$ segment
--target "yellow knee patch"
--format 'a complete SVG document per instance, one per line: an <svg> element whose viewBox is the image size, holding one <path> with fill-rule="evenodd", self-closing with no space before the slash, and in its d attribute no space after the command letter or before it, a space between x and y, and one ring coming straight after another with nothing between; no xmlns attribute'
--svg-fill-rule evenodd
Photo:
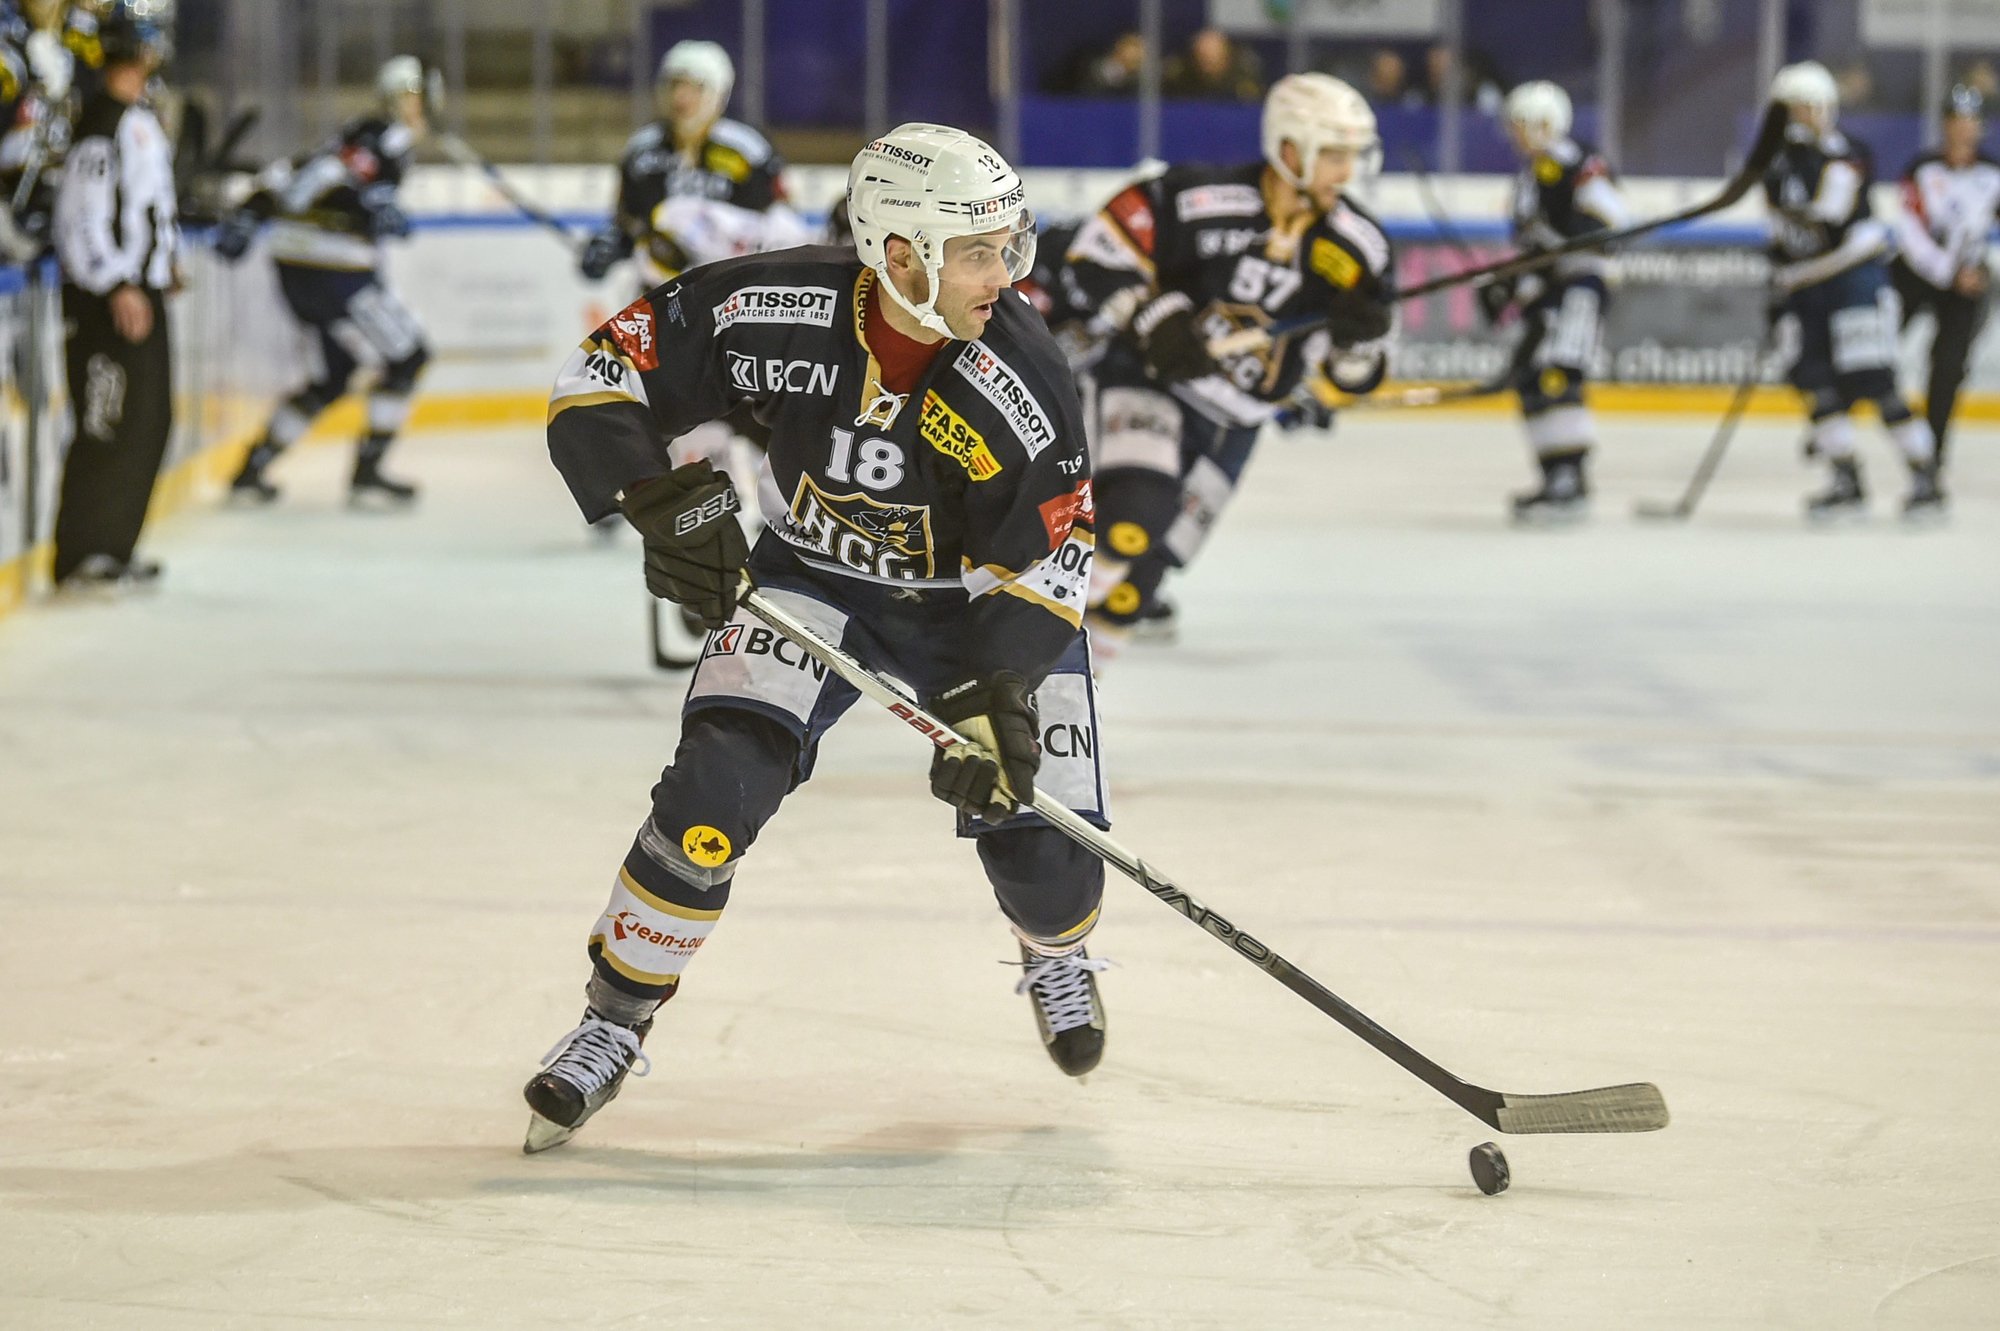
<svg viewBox="0 0 2000 1331"><path fill-rule="evenodd" d="M1123 615L1133 613L1139 608L1142 598L1138 589L1129 582L1123 582L1111 590L1104 601L1105 609L1111 613Z"/></svg>
<svg viewBox="0 0 2000 1331"><path fill-rule="evenodd" d="M1131 558L1144 554L1150 545L1150 537L1145 529L1137 523L1128 521L1113 523L1108 533L1108 542L1113 552L1124 557Z"/></svg>

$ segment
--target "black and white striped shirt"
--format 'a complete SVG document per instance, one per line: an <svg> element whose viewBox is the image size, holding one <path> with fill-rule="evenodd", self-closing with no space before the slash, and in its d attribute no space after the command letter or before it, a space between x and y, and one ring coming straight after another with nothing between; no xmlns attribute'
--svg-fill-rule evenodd
<svg viewBox="0 0 2000 1331"><path fill-rule="evenodd" d="M1900 182L1902 206L1895 228L1902 261L1915 273L1935 287L1949 288L1960 270L1982 264L2000 200L2000 164L1981 153L1964 167L1952 167L1935 151L1915 158Z"/></svg>
<svg viewBox="0 0 2000 1331"><path fill-rule="evenodd" d="M144 106L123 104L101 91L87 103L77 122L76 139L66 157L56 198L53 221L56 249L67 281L100 295L126 284L162 289L172 286L179 236L171 145L156 117Z"/></svg>

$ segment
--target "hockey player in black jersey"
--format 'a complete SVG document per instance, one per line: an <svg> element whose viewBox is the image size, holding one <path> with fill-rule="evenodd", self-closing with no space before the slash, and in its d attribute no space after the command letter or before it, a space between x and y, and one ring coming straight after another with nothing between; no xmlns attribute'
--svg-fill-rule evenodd
<svg viewBox="0 0 2000 1331"><path fill-rule="evenodd" d="M442 78L416 57L404 55L384 63L377 80L382 112L353 121L328 143L296 158L276 163L261 175L255 193L220 226L215 247L228 260L240 259L265 221L281 290L292 312L312 336L314 365L308 381L277 409L231 483L232 498L266 504L279 496L266 474L269 467L342 394L357 368L366 362L376 376L368 394L366 428L358 449L349 492L354 504L406 505L416 499L417 487L383 474L381 462L408 415L412 393L429 356L422 327L383 279L381 242L409 234L411 223L395 201L412 149L428 132L442 100Z"/></svg>
<svg viewBox="0 0 2000 1331"><path fill-rule="evenodd" d="M620 511L642 536L648 587L695 610L711 633L687 695L680 743L591 932L587 1012L527 1084L530 1152L560 1143L618 1091L656 1017L728 902L737 868L782 800L812 773L820 739L859 695L735 603L744 567L767 596L871 666L901 679L977 747L937 754L931 788L957 809L1020 945L1021 979L1050 1057L1071 1076L1090 1071L1102 1054L1105 1023L1084 941L1098 918L1103 864L1021 807L1038 786L1102 826L1106 816L1086 640L1079 630L1094 542L1091 472L1074 386L1058 346L1026 300L1009 289L1031 266L1035 236L1019 176L987 144L952 128L912 123L871 142L855 159L847 186L854 248L806 247L706 264L647 294L588 337L562 370L550 402L549 449L587 520ZM748 402L773 432L757 498L769 525L748 553L730 480L702 462L669 469L672 439Z"/></svg>
<svg viewBox="0 0 2000 1331"><path fill-rule="evenodd" d="M1936 323L1930 350L1925 413L1934 437L1940 486L1949 428L1975 340L1985 326L1991 299L1987 253L2000 199L2000 164L1980 148L1985 126L1985 100L1976 88L1960 84L1951 89L1943 112L1942 148L1921 154L1907 167L1901 182L1901 204L1894 225L1898 253L1890 271L1905 323L1928 309Z"/></svg>
<svg viewBox="0 0 2000 1331"><path fill-rule="evenodd" d="M1101 326L1116 333L1095 370L1093 448L1103 545L1094 569L1090 605L1094 650L1109 657L1151 611L1163 576L1192 559L1247 465L1260 428L1283 408L1309 376L1325 371L1347 393L1371 392L1384 376L1392 317L1392 250L1380 225L1342 190L1378 153L1374 114L1358 93L1330 75L1306 74L1283 78L1270 90L1263 113L1263 161L1231 168L1178 167L1123 189L1078 231L1063 280ZM1207 346L1220 335L1313 317L1326 321L1309 330L1279 335L1264 350L1215 360Z"/></svg>
<svg viewBox="0 0 2000 1331"><path fill-rule="evenodd" d="M1830 463L1830 487L1807 500L1807 515L1820 518L1865 512L1865 492L1855 450L1854 406L1869 400L1904 456L1912 477L1903 512L1912 517L1939 511L1943 498L1937 484L1934 439L1928 422L1914 414L1895 386L1896 311L1885 260L1889 232L1873 215L1868 193L1873 168L1868 149L1836 128L1838 93L1831 73L1813 61L1781 68L1772 85L1772 99L1789 107L1792 120L1783 148L1764 176L1764 190L1772 215L1773 317L1796 320L1798 350L1789 376L1806 400L1812 428L1809 451Z"/></svg>
<svg viewBox="0 0 2000 1331"><path fill-rule="evenodd" d="M1479 289L1482 306L1495 322L1511 304L1521 307L1523 343L1517 348L1515 387L1542 477L1537 490L1514 497L1510 508L1517 521L1536 521L1581 516L1588 504L1588 458L1596 440L1596 424L1583 393L1602 336L1609 260L1601 253L1583 253L1559 259L1551 269ZM1595 149L1571 136L1572 110L1568 95L1556 84L1536 80L1513 89L1503 105L1503 124L1523 164L1513 186L1511 215L1514 243L1526 254L1552 248L1573 237L1630 223L1609 163Z"/></svg>

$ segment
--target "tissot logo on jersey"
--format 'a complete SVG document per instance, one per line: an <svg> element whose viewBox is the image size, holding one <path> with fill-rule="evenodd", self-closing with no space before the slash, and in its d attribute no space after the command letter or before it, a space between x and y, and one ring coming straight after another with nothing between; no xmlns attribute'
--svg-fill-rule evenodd
<svg viewBox="0 0 2000 1331"><path fill-rule="evenodd" d="M1182 221L1198 221L1230 216L1253 216L1264 210L1260 192L1252 186L1220 183L1186 189L1178 194L1175 200L1176 213Z"/></svg>
<svg viewBox="0 0 2000 1331"><path fill-rule="evenodd" d="M1000 411L1015 432L1031 460L1055 440L1055 432L1045 412L1011 369L979 341L967 344L954 363L954 368Z"/></svg>
<svg viewBox="0 0 2000 1331"><path fill-rule="evenodd" d="M653 324L654 315L650 303L642 298L611 319L606 326L613 340L638 371L656 370L659 364Z"/></svg>
<svg viewBox="0 0 2000 1331"><path fill-rule="evenodd" d="M758 323L800 323L828 327L832 326L836 293L828 287L775 287L746 287L733 293L713 310L716 329L720 331L740 322Z"/></svg>
<svg viewBox="0 0 2000 1331"><path fill-rule="evenodd" d="M988 446L983 436L933 391L925 394L920 422L920 435L937 450L959 464L975 482L985 481L1000 473L1001 465Z"/></svg>
<svg viewBox="0 0 2000 1331"><path fill-rule="evenodd" d="M785 360L781 358L759 358L731 351L727 353L728 375L731 385L741 391L754 394L784 392L831 396L835 391L840 367L807 360Z"/></svg>

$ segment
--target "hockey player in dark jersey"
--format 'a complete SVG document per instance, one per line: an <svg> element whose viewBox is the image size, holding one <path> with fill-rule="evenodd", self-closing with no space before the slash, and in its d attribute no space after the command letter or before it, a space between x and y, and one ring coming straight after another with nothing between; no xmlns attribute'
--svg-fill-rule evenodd
<svg viewBox="0 0 2000 1331"><path fill-rule="evenodd" d="M412 149L428 132L442 100L442 76L407 54L386 61L377 78L382 112L355 120L321 148L267 168L250 198L222 222L216 241L217 252L232 261L243 256L260 227L269 220L269 245L286 302L311 335L315 362L309 380L277 409L231 484L231 498L264 504L279 497L266 473L272 463L343 393L356 369L367 362L375 376L368 396L365 434L359 444L349 492L354 504L406 505L416 499L417 487L383 474L382 460L408 415L415 385L430 356L421 325L383 280L381 243L410 233L410 222L395 200Z"/></svg>
<svg viewBox="0 0 2000 1331"><path fill-rule="evenodd" d="M1562 258L1550 269L1479 289L1482 306L1496 323L1507 306L1521 307L1524 341L1517 349L1515 386L1541 476L1539 488L1514 498L1510 509L1517 521L1536 521L1581 516L1588 506L1588 456L1596 441L1596 423L1584 399L1584 388L1603 333L1609 259L1596 252ZM1630 218L1608 163L1595 149L1571 137L1572 110L1569 96L1554 83L1536 80L1513 89L1504 102L1503 124L1523 164L1513 186L1511 213L1514 242L1525 254L1550 249L1573 237L1628 224Z"/></svg>
<svg viewBox="0 0 2000 1331"><path fill-rule="evenodd" d="M1937 512L1943 503L1936 476L1934 436L1899 393L1895 382L1896 304L1884 259L1889 232L1873 215L1868 192L1873 169L1867 147L1836 129L1837 89L1831 73L1813 61L1781 68L1772 85L1772 100L1790 108L1791 122L1782 150L1764 176L1764 190L1772 215L1773 317L1796 320L1798 350L1789 377L1806 399L1811 425L1810 451L1830 463L1830 487L1807 500L1808 516L1823 518L1865 512L1865 492L1855 449L1854 405L1871 401L1908 464L1912 481L1903 512L1912 517Z"/></svg>
<svg viewBox="0 0 2000 1331"><path fill-rule="evenodd" d="M603 278L616 263L637 255L645 289L676 276L687 267L721 258L801 244L810 238L806 227L785 201L782 160L758 129L724 116L735 74L727 53L714 42L682 41L663 56L655 87L661 117L637 131L628 142L620 166L619 194L611 222L591 237L580 256L581 273L592 280Z"/></svg>
<svg viewBox="0 0 2000 1331"><path fill-rule="evenodd" d="M2000 200L2000 164L1980 148L1985 125L1985 99L1975 87L1953 86L1943 109L1941 149L1920 154L1905 171L1901 183L1902 204L1894 223L1898 254L1891 269L1904 323L1928 309L1936 323L1930 348L1925 414L1933 433L1941 488L1948 432L1973 345L1986 323L1991 297L1987 254Z"/></svg>
<svg viewBox="0 0 2000 1331"><path fill-rule="evenodd" d="M587 1012L524 1088L532 1114L526 1150L557 1145L617 1092L654 1020L728 903L737 867L785 796L811 775L820 739L858 695L735 603L744 566L766 595L870 665L902 680L976 746L937 753L932 791L957 809L1020 945L1021 979L1049 1054L1064 1072L1080 1076L1099 1062L1106 1028L1084 942L1098 918L1103 864L1022 808L1038 786L1102 826L1106 813L1086 638L1078 631L1094 542L1090 465L1074 387L1058 346L1026 300L1007 288L1030 270L1035 238L1020 178L988 145L956 129L911 123L869 144L854 160L847 187L854 248L806 247L704 265L649 293L589 336L561 372L550 404L549 450L588 520L621 511L643 538L648 587L695 610L712 631L685 703L681 740L591 934ZM673 438L750 402L773 431L757 497L769 525L747 554L730 481L703 462L668 469Z"/></svg>
<svg viewBox="0 0 2000 1331"><path fill-rule="evenodd" d="M1371 392L1385 372L1392 313L1392 251L1379 224L1341 192L1378 152L1374 114L1358 93L1330 75L1306 74L1284 77L1269 91L1263 114L1263 161L1233 168L1178 167L1125 188L1082 227L1071 248L1064 280L1103 328L1116 332L1095 371L1093 448L1103 545L1094 569L1090 605L1094 651L1108 658L1150 612L1163 576L1192 559L1246 467L1260 428L1280 411L1312 374L1331 369L1333 382L1349 393ZM1261 351L1215 360L1207 345L1220 336L1306 317L1326 320L1308 331L1279 336Z"/></svg>

